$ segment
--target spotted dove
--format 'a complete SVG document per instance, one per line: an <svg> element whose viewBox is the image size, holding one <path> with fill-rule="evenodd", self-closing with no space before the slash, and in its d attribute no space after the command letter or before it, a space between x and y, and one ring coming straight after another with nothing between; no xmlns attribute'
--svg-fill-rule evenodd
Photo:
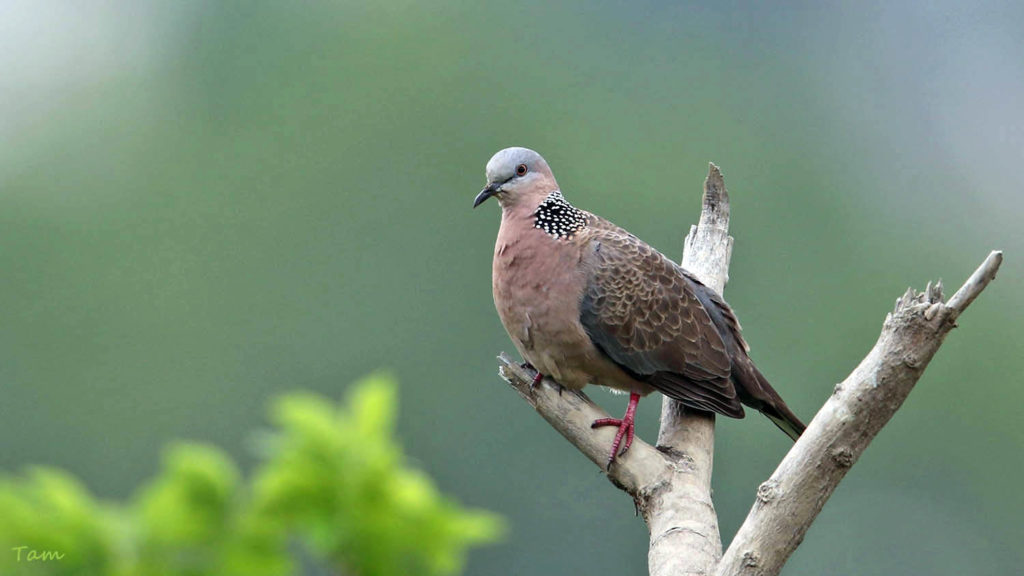
<svg viewBox="0 0 1024 576"><path fill-rule="evenodd" d="M533 150L515 147L498 151L486 165L487 185L474 200L474 208L494 196L501 206L502 216L493 258L493 296L500 319L522 357L537 370L536 384L547 375L566 388L577 390L590 383L631 393L625 417L596 420L592 426L618 426L608 465L633 442L635 410L640 397L656 390L692 409L743 418L744 404L762 412L795 441L805 428L751 361L735 315L722 297L680 266L627 231L598 216L574 207L564 198L547 162Z"/></svg>

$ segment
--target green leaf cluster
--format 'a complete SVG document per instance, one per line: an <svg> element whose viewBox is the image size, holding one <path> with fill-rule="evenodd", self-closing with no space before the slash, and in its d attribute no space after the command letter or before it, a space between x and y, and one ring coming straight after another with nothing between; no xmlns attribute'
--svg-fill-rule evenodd
<svg viewBox="0 0 1024 576"><path fill-rule="evenodd" d="M261 462L247 480L225 453L210 445L176 444L166 449L160 473L125 503L100 502L69 474L51 469L32 469L19 476L0 474L0 575L177 576L274 576L298 573L305 562L320 565L333 573L355 576L453 575L461 571L469 548L499 539L505 528L501 519L488 512L466 509L440 493L428 476L408 466L393 433L398 389L391 377L374 374L353 386L345 403L338 405L313 394L295 393L275 400L272 411L274 427L260 438Z"/></svg>

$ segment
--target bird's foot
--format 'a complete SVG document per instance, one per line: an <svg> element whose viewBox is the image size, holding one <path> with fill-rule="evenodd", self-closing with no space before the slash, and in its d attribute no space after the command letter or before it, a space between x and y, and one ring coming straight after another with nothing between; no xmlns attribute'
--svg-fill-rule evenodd
<svg viewBox="0 0 1024 576"><path fill-rule="evenodd" d="M528 362L524 362L519 365L525 370L535 371L536 373L530 385L531 392L540 384L544 377L533 365Z"/></svg>
<svg viewBox="0 0 1024 576"><path fill-rule="evenodd" d="M609 426L617 426L618 429L614 438L611 453L608 459L606 468L610 469L611 465L620 453L620 445L622 446L621 454L625 454L633 442L635 431L634 421L635 417L635 413L640 397L638 393L631 393L629 403L625 414L622 419L614 418L603 418L595 420L590 427L595 428ZM623 446L623 439L626 440Z"/></svg>

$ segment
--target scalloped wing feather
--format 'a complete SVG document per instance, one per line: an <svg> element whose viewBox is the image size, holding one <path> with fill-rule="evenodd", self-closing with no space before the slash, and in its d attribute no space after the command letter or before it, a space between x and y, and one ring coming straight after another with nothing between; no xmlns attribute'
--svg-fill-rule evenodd
<svg viewBox="0 0 1024 576"><path fill-rule="evenodd" d="M590 271L581 306L581 323L596 347L627 372L687 406L739 418L745 414L731 379L731 360L725 342L695 291L695 284L679 266L633 235L602 219L592 216L591 223L580 240L589 242L589 249L584 250L584 263ZM736 322L730 312L727 317Z"/></svg>

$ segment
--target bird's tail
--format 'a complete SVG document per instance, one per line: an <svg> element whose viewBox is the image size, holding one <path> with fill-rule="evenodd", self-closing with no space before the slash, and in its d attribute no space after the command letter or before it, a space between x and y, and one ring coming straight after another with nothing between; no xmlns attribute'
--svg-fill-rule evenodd
<svg viewBox="0 0 1024 576"><path fill-rule="evenodd" d="M739 323L730 308L718 294L695 279L688 277L694 284L696 293L707 311L723 339L732 362L732 377L740 402L760 411L795 441L802 433L806 427L788 407L779 395L755 366L747 354L748 347L741 335Z"/></svg>
<svg viewBox="0 0 1024 576"><path fill-rule="evenodd" d="M806 427L788 408L785 404L781 404L784 411L780 411L775 407L766 407L761 412L766 416L779 428L789 436L792 440L796 441L804 431Z"/></svg>
<svg viewBox="0 0 1024 576"><path fill-rule="evenodd" d="M742 394L747 398L741 398L745 403L755 408L770 419L773 423L792 439L796 441L806 428L802 422L790 409L775 390L771 386L766 379L747 357L741 372L743 379Z"/></svg>

